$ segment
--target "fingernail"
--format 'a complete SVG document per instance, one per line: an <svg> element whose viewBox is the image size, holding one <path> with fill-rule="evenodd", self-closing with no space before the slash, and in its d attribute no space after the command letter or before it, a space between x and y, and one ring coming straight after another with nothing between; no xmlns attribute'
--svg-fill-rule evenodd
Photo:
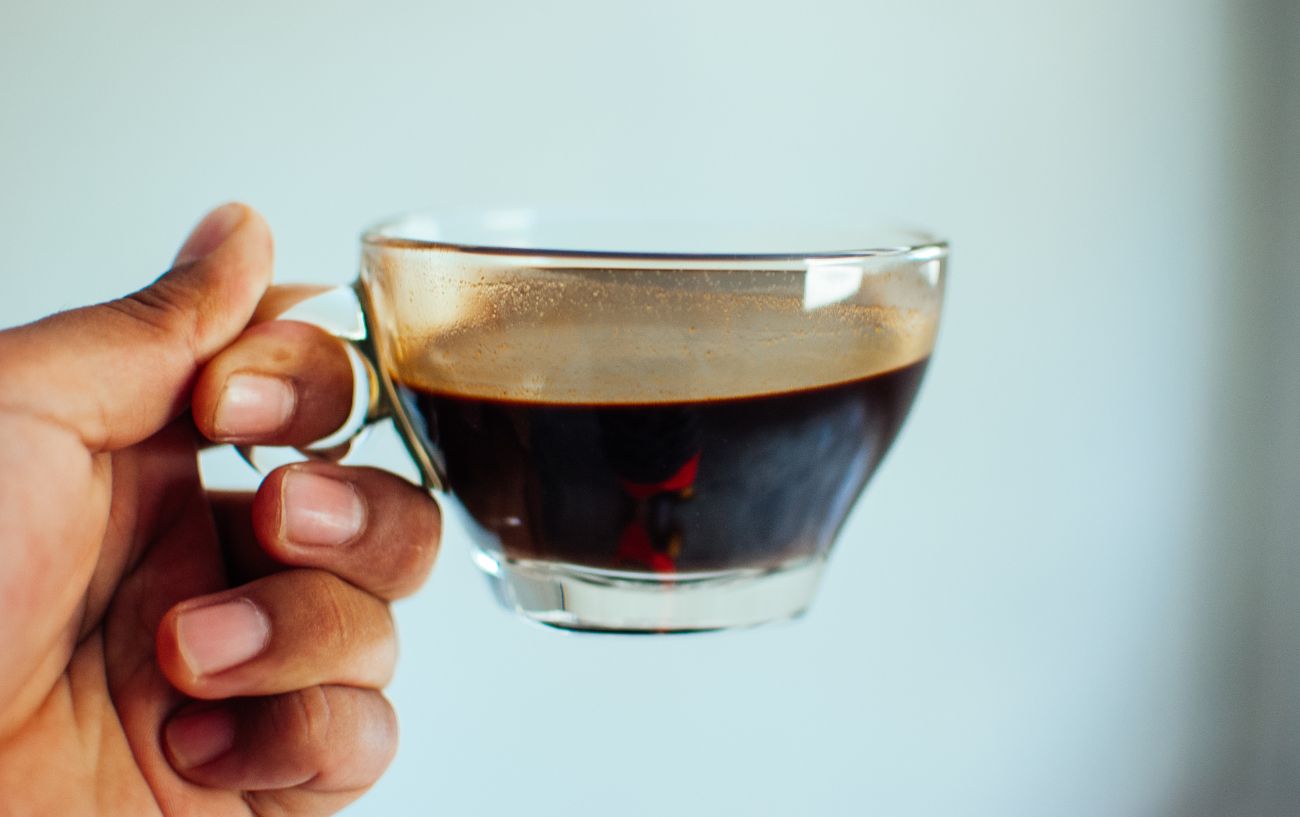
<svg viewBox="0 0 1300 817"><path fill-rule="evenodd" d="M250 373L235 373L228 377L219 396L213 419L214 431L219 438L243 438L273 433L286 425L293 414L296 398L292 385L282 378Z"/></svg>
<svg viewBox="0 0 1300 817"><path fill-rule="evenodd" d="M208 213L193 229L178 253L174 264L178 265L198 260L206 256L223 244L245 217L246 209L242 204L230 203L218 207Z"/></svg>
<svg viewBox="0 0 1300 817"><path fill-rule="evenodd" d="M282 501L284 525L284 538L293 544L311 546L339 546L351 541L359 534L364 523L365 508L360 496L352 485L306 471L294 469L287 474L284 481Z"/></svg>
<svg viewBox="0 0 1300 817"><path fill-rule="evenodd" d="M188 610L179 614L176 627L179 650L186 664L195 676L216 674L250 660L264 649L269 639L269 623L264 613L250 600L241 598L218 604Z"/></svg>
<svg viewBox="0 0 1300 817"><path fill-rule="evenodd" d="M167 744L176 763L184 769L191 769L209 762L224 754L232 748L236 735L236 722L233 714L222 706L173 718L167 726L165 732Z"/></svg>

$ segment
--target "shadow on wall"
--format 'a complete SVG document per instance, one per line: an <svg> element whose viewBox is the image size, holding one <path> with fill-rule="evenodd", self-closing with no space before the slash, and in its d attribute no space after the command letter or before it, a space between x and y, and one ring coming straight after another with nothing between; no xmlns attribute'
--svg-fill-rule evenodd
<svg viewBox="0 0 1300 817"><path fill-rule="evenodd" d="M1300 813L1300 586L1300 553L1300 375L1300 268L1300 102L1300 5L1290 0L1253 0L1227 6L1230 48L1224 167L1233 189L1217 294L1220 313L1211 329L1222 334L1215 366L1212 434L1203 507L1212 550L1204 561L1202 625L1211 654L1202 665L1214 668L1206 700L1218 702L1213 722L1221 733L1202 736L1201 743L1218 756L1205 756L1203 784L1170 809L1169 815L1255 814L1261 817Z"/></svg>

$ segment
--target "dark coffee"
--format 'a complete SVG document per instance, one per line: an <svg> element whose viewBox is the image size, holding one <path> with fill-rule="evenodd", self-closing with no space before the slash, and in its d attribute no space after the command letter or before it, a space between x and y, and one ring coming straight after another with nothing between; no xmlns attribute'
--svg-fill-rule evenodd
<svg viewBox="0 0 1300 817"><path fill-rule="evenodd" d="M900 368L861 379L795 391L699 401L604 405L500 400L401 386L405 406L414 410L445 470L450 489L477 524L485 548L516 559L540 559L615 570L666 573L773 567L823 553L896 434L918 388L927 360L922 358Z"/></svg>

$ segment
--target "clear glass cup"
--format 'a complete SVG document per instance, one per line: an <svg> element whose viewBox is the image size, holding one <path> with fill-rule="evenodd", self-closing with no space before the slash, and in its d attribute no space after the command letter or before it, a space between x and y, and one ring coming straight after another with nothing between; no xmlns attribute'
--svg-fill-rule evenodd
<svg viewBox="0 0 1300 817"><path fill-rule="evenodd" d="M592 631L666 633L746 626L797 615L809 605L837 532L893 439L915 395L934 344L943 297L947 244L925 234L743 220L574 217L511 211L400 218L365 233L358 292L367 326L361 349L373 366L380 394L429 485L464 522L475 543L474 558L506 607L545 625Z"/></svg>

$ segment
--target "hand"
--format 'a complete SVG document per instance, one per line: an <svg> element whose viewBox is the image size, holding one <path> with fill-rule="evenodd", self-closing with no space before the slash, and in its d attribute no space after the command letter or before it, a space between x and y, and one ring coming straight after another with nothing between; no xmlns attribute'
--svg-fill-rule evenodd
<svg viewBox="0 0 1300 817"><path fill-rule="evenodd" d="M271 273L271 237L261 217L239 204L214 210L190 236L169 273L136 295L0 332L0 815L315 815L333 813L372 785L394 754L395 716L379 690L392 674L396 643L387 602L416 588L433 564L440 528L437 508L426 493L385 472L319 463L290 465L269 474L254 496L206 494L198 477L195 447L208 440L283 445L306 445L341 426L351 402L352 376L340 342L308 324L264 320L304 294L266 289Z"/></svg>

